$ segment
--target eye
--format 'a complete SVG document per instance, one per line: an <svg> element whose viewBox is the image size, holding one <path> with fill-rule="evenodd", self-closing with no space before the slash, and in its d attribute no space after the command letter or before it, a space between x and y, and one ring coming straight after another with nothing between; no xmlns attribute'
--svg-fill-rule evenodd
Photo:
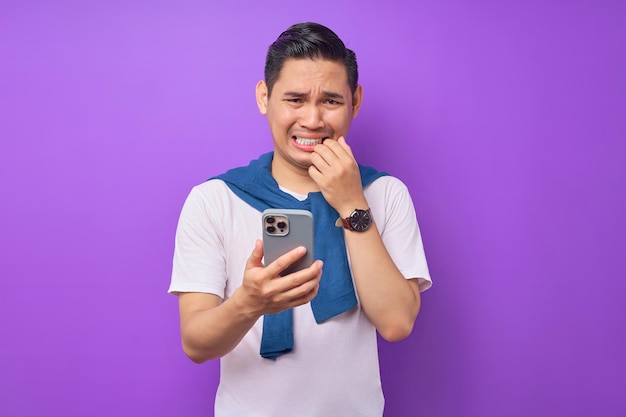
<svg viewBox="0 0 626 417"><path fill-rule="evenodd" d="M325 104L331 105L332 106L338 105L342 104L338 101L330 98L325 100Z"/></svg>
<svg viewBox="0 0 626 417"><path fill-rule="evenodd" d="M293 104L298 104L302 103L302 99L298 98L288 98L284 99L285 102Z"/></svg>
<svg viewBox="0 0 626 417"><path fill-rule="evenodd" d="M304 98L294 94L288 94L284 96L283 95L283 100L285 103L296 104L300 104L304 102Z"/></svg>

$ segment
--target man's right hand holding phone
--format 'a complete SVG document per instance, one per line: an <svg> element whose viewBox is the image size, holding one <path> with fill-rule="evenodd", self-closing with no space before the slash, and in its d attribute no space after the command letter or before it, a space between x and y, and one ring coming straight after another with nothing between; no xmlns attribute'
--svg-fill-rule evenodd
<svg viewBox="0 0 626 417"><path fill-rule="evenodd" d="M265 267L262 262L263 254L263 244L262 240L257 240L253 251L246 264L242 285L235 292L231 298L238 298L238 303L243 312L253 317L259 317L265 314L272 314L310 302L317 294L322 273L322 260L317 260L309 267L281 277L280 273L307 253L305 248L300 246L284 254Z"/></svg>

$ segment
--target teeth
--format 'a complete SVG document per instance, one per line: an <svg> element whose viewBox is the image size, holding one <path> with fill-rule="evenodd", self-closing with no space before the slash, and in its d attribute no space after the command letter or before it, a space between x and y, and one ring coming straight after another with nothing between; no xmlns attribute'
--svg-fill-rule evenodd
<svg viewBox="0 0 626 417"><path fill-rule="evenodd" d="M301 138L296 136L296 142L301 145L318 145L316 144L321 143L325 140L323 139L317 139Z"/></svg>

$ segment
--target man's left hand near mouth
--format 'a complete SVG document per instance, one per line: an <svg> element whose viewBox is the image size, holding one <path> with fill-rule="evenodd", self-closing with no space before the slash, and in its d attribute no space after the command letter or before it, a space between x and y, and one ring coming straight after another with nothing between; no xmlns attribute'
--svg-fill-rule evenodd
<svg viewBox="0 0 626 417"><path fill-rule="evenodd" d="M319 187L327 202L342 216L347 216L356 208L367 208L367 202L363 193L359 169L351 149L342 135L337 140L327 139L321 144L316 145L311 156L312 165L309 169L309 174Z"/></svg>

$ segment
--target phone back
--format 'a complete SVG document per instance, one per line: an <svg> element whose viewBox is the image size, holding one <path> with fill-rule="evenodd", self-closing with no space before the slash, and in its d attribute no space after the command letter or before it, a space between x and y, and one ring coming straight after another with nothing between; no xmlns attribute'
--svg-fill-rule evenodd
<svg viewBox="0 0 626 417"><path fill-rule="evenodd" d="M313 217L311 213L305 210L285 209L267 209L262 213L264 252L264 263L266 266L285 253L299 246L303 246L307 249L307 253L301 258L282 272L283 276L296 271L309 267L314 261L313 228Z"/></svg>

